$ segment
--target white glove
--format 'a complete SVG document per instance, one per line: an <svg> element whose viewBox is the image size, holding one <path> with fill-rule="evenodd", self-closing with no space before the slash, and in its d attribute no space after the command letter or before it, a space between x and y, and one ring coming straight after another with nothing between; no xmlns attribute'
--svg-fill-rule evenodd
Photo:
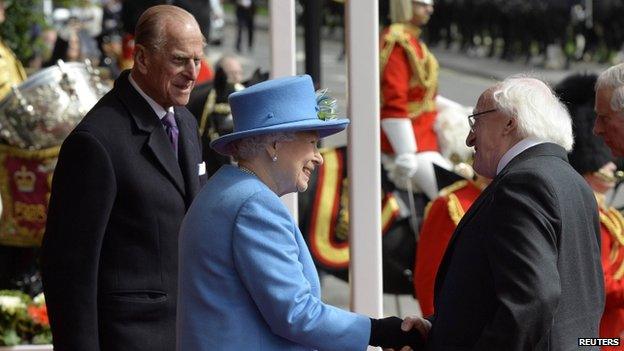
<svg viewBox="0 0 624 351"><path fill-rule="evenodd" d="M401 178L405 180L411 180L412 176L417 172L418 168L418 162L416 154L412 153L404 153L397 155L394 161L395 165L395 173L397 178Z"/></svg>
<svg viewBox="0 0 624 351"><path fill-rule="evenodd" d="M389 171L388 175L391 181L398 187L402 189L406 189L409 182L411 182L411 177L416 173L418 164L416 157L417 147L412 125L411 120L407 118L400 118L386 118L381 120L381 126L391 145L396 156L392 162L393 164Z"/></svg>

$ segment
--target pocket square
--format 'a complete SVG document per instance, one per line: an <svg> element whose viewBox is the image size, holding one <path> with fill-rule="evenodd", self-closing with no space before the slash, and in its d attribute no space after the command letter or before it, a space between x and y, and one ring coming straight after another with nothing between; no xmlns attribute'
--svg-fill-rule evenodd
<svg viewBox="0 0 624 351"><path fill-rule="evenodd" d="M198 164L198 175L201 176L206 174L206 166L205 162L203 162Z"/></svg>

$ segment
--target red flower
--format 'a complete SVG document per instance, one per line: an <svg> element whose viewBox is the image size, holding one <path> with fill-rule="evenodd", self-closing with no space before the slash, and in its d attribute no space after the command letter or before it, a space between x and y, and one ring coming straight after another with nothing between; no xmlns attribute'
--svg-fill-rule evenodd
<svg viewBox="0 0 624 351"><path fill-rule="evenodd" d="M44 326L49 326L49 320L46 306L45 305L41 306L31 305L30 307L29 305L27 310L29 315L33 320L34 322Z"/></svg>

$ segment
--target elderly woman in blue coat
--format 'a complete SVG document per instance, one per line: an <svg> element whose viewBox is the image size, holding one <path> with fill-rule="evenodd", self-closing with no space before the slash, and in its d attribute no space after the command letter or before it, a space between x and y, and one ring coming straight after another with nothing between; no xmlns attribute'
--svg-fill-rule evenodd
<svg viewBox="0 0 624 351"><path fill-rule="evenodd" d="M225 165L211 178L198 195L184 219L180 235L179 295L178 300L178 351L227 350L365 350L368 345L399 348L406 345L416 348L421 340L418 331L405 332L400 329L401 321L398 317L374 319L325 304L321 301L318 275L305 242L295 222L279 198L285 194L306 190L311 174L324 162L317 148L319 139L343 130L350 120L331 118L332 110L325 110L325 99L318 103L310 76L305 75L266 81L230 95L229 101L234 119L234 132L212 142L211 147L220 153L232 156L237 160L238 166Z"/></svg>

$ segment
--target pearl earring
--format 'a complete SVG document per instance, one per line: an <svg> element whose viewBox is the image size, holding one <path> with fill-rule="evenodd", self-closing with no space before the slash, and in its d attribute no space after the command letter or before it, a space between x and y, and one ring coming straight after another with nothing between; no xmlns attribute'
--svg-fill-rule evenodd
<svg viewBox="0 0 624 351"><path fill-rule="evenodd" d="M278 158L277 155L275 155L272 157L272 161L275 162L276 162Z"/></svg>

